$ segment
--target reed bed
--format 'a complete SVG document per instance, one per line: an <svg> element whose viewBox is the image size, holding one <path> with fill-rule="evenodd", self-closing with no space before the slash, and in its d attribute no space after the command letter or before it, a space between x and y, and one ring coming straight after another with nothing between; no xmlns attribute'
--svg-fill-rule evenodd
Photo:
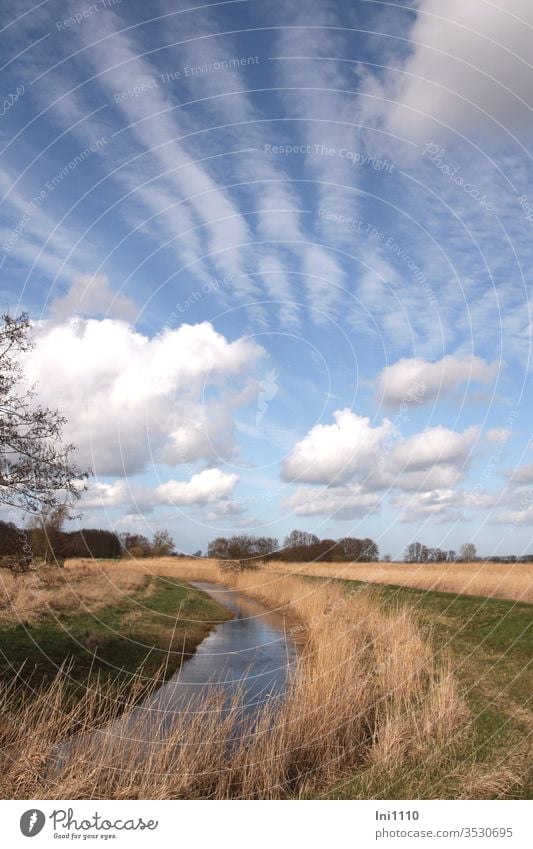
<svg viewBox="0 0 533 849"><path fill-rule="evenodd" d="M76 608L94 612L102 607L119 601L143 587L146 574L127 561L121 562L119 568L112 562L96 562L88 560L70 561L67 567L43 566L34 571L16 575L6 569L0 569L0 624L16 621L28 624L34 622L42 615L50 611L59 612Z"/></svg>
<svg viewBox="0 0 533 849"><path fill-rule="evenodd" d="M269 571L331 578L336 577L350 580L409 587L418 589L448 592L460 595L468 595L492 597L533 603L533 563L477 562L455 563L390 563L386 562L372 563L283 563L274 561L267 567Z"/></svg>

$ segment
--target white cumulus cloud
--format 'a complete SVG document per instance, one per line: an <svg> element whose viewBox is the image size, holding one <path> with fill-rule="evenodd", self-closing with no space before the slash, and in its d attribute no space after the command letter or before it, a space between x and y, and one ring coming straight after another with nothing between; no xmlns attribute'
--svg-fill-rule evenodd
<svg viewBox="0 0 533 849"><path fill-rule="evenodd" d="M378 427L372 427L370 419L359 415L347 408L334 413L335 424L326 425L320 424L314 426L304 439L298 442L284 464L284 475L287 480L297 480L309 483L343 483L354 476L363 477L368 474L376 463L384 442L393 431L393 425L386 418Z"/></svg>
<svg viewBox="0 0 533 849"><path fill-rule="evenodd" d="M401 441L394 450L392 457L392 461L399 473L409 471L424 470L439 464L457 466L465 463L473 447L478 434L478 428L473 426L468 428L462 433L456 432L439 425L425 430Z"/></svg>
<svg viewBox="0 0 533 849"><path fill-rule="evenodd" d="M340 487L326 487L317 491L313 488L307 487L301 487L284 502L284 506L289 509L296 515L308 516L324 514L332 516L338 519L351 518L360 515L365 515L379 504L380 499L377 494L365 491L363 487L356 485L347 485Z"/></svg>
<svg viewBox="0 0 533 849"><path fill-rule="evenodd" d="M26 371L30 382L37 384L40 401L60 410L68 418L64 437L78 446L78 462L100 475L126 475L143 471L150 463L165 462L176 465L202 460L215 464L220 453L228 454L234 450L232 409L238 402L238 391L232 392L232 380L246 385L248 371L264 352L256 343L241 338L231 343L208 322L192 325L185 324L151 338L137 331L128 323L112 319L71 320L58 325L43 324L35 331L36 346L27 356ZM204 398L206 388L223 391Z"/></svg>
<svg viewBox="0 0 533 849"><path fill-rule="evenodd" d="M439 513L439 519L448 521L464 506L474 507L471 501L455 500L456 486L462 482L469 467L480 430L473 425L460 433L442 426L430 427L404 438L386 418L380 426L372 427L369 419L346 409L334 413L335 424L317 425L296 445L286 461L284 469L286 479L299 481L311 485L300 487L284 501L284 505L298 515L328 515L338 519L348 519L375 511L388 490L393 497L391 503L403 511L403 521L411 521L404 516L423 517L429 513Z"/></svg>
<svg viewBox="0 0 533 849"><path fill-rule="evenodd" d="M416 18L409 34L410 50L406 61L380 81L374 75L369 82L368 91L390 102L381 102L377 108L388 131L420 141L429 141L446 136L450 128L468 136L477 129L498 134L507 130L512 133L529 126L533 97L533 40L530 35L533 22L533 6L529 0L511 0L498 4L482 0L418 0Z"/></svg>
<svg viewBox="0 0 533 849"><path fill-rule="evenodd" d="M175 505L203 504L226 498L231 494L239 479L239 475L226 473L212 467L196 474L187 482L180 482L172 480L160 485L156 489L157 496L166 502Z"/></svg>
<svg viewBox="0 0 533 849"><path fill-rule="evenodd" d="M108 509L134 505L140 512L147 512L157 506L187 506L211 504L216 501L217 507L222 512L239 480L239 475L232 473L228 473L216 468L209 468L193 475L189 480L181 481L172 479L153 487L134 483L129 484L122 478L111 483L99 482L90 485L87 492L82 495L82 504L84 508L104 508Z"/></svg>
<svg viewBox="0 0 533 849"><path fill-rule="evenodd" d="M495 380L499 367L498 363L490 364L480 357L472 355L464 356L449 355L436 362L431 362L416 358L402 358L391 366L386 367L378 376L376 383L378 397L381 402L390 407L404 403L412 405L428 403L462 385L471 382L489 384Z"/></svg>

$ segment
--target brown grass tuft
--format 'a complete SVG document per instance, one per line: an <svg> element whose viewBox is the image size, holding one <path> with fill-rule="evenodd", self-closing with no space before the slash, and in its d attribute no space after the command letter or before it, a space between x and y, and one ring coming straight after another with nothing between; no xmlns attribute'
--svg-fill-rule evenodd
<svg viewBox="0 0 533 849"><path fill-rule="evenodd" d="M141 588L144 582L144 573L130 563L96 562L80 560L69 562L67 568L44 566L33 572L15 575L8 570L0 569L0 624L16 621L31 623L50 610L58 612L77 608L93 612L106 605L122 601L124 597Z"/></svg>

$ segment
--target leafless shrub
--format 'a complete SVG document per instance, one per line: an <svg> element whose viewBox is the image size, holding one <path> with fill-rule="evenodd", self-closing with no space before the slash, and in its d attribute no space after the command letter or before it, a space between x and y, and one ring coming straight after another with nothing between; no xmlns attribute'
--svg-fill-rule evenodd
<svg viewBox="0 0 533 849"><path fill-rule="evenodd" d="M241 559L237 560L230 559L226 560L218 560L218 566L222 573L226 573L230 572L237 573L245 571L256 571L259 567L259 561L255 559Z"/></svg>

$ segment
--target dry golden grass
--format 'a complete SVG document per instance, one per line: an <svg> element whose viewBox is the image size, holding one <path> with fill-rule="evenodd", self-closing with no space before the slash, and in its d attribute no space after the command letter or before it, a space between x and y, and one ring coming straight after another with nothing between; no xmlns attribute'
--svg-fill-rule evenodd
<svg viewBox="0 0 533 849"><path fill-rule="evenodd" d="M109 567L121 571L222 582L261 599L280 612L302 643L293 677L282 702L265 708L261 715L243 721L236 698L229 712L224 712L221 698L213 691L195 712L179 714L170 736L161 737L158 717L142 711L130 715L127 731L118 718L117 695L103 689L89 689L80 703L66 711L62 702L64 676L59 676L52 688L43 691L37 703L13 707L18 702L12 686L0 692L0 790L5 798L282 798L325 793L332 784L360 770L393 769L434 756L468 721L468 714L447 663L438 663L409 610L400 607L384 609L371 587L350 593L338 586L312 585L295 577L267 571L222 576L213 562L170 559ZM71 756L57 764L57 748L70 739ZM112 733L90 731L116 718ZM122 739L116 729L124 728Z"/></svg>
<svg viewBox="0 0 533 849"><path fill-rule="evenodd" d="M128 562L120 562L119 569L114 562L97 562L80 560L70 561L65 569L47 566L25 574L14 574L5 569L0 569L0 624L17 621L28 623L34 622L39 616L52 610L56 612L73 609L85 610L93 612L106 605L123 600L124 596L134 592L140 588L144 581L144 573Z"/></svg>
<svg viewBox="0 0 533 849"><path fill-rule="evenodd" d="M275 572L286 572L311 576L334 577L380 584L386 584L428 590L449 592L461 595L472 595L533 602L533 563L523 563L519 564L476 562L462 563L406 564L381 562L377 563L290 563L272 562L266 569Z"/></svg>

